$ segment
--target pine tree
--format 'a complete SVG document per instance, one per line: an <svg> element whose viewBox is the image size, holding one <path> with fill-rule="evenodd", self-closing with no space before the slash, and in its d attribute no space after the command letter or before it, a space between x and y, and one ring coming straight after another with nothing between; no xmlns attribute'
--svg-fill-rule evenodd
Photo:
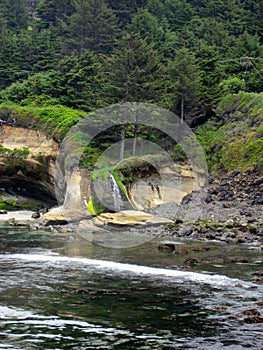
<svg viewBox="0 0 263 350"><path fill-rule="evenodd" d="M36 15L38 19L36 23L37 27L41 29L45 28L49 28L50 26L59 27L60 25L60 20L62 20L73 14L74 10L74 9L71 3L71 0L41 0L36 7Z"/></svg>
<svg viewBox="0 0 263 350"><path fill-rule="evenodd" d="M157 18L146 9L139 9L135 15L133 17L130 25L128 25L128 31L135 34L138 33L142 38L146 38L148 43L156 44L156 47L158 47L162 44L165 39L165 35L164 31Z"/></svg>
<svg viewBox="0 0 263 350"><path fill-rule="evenodd" d="M2 6L3 14L5 18L7 25L7 27L13 31L19 31L19 30L27 28L29 21L30 16L29 15L29 10L28 8L25 0L3 0Z"/></svg>
<svg viewBox="0 0 263 350"><path fill-rule="evenodd" d="M118 18L122 24L122 27L124 27L129 23L130 23L131 19L136 12L139 8L144 7L147 1L145 0L108 0L108 3L110 7L115 13Z"/></svg>
<svg viewBox="0 0 263 350"><path fill-rule="evenodd" d="M209 46L204 43L201 43L199 48L196 54L197 61L199 65L200 69L201 80L200 89L200 98L203 104L203 106L207 106L211 107L217 100L220 95L220 91L219 84L221 80L223 75L222 68L219 63L219 56L218 49L214 46Z"/></svg>
<svg viewBox="0 0 263 350"><path fill-rule="evenodd" d="M66 52L76 52L80 53L84 50L90 50L96 53L109 53L113 51L114 41L118 33L117 20L113 12L106 4L104 0L74 0L73 3L74 4L75 12L69 19L69 23L65 28L68 33L68 38L66 41Z"/></svg>
<svg viewBox="0 0 263 350"><path fill-rule="evenodd" d="M159 90L159 80L161 76L161 68L158 54L153 47L153 44L148 44L147 39L143 38L138 34L126 34L118 43L118 47L114 50L113 54L106 59L105 64L108 73L108 77L107 77L113 86L118 101L132 102L147 101L152 102L157 100L156 92Z"/></svg>
<svg viewBox="0 0 263 350"><path fill-rule="evenodd" d="M195 58L187 48L182 48L176 52L176 55L174 60L170 62L168 70L170 77L171 82L172 102L172 109L179 115L182 122L183 122L186 116L193 115L194 108L197 106L199 96L198 95L199 90L200 86L200 78L198 66Z"/></svg>
<svg viewBox="0 0 263 350"><path fill-rule="evenodd" d="M113 87L114 95L118 98L117 102L152 102L158 100L157 96L160 85L161 70L158 56L152 44L148 44L146 39L142 39L138 34L136 35L126 34L120 41L112 56L106 61L106 67L108 74L107 78ZM126 130L125 121L127 124L127 116L123 116L121 132L121 138L120 159L122 160L124 156L124 146ZM135 153L139 121L137 117L134 126L134 139L133 152Z"/></svg>

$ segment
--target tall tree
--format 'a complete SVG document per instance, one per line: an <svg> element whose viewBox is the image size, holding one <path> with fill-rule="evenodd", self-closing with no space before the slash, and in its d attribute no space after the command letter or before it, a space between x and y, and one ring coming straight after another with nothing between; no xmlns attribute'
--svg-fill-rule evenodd
<svg viewBox="0 0 263 350"><path fill-rule="evenodd" d="M146 38L148 43L157 44L155 45L159 47L165 39L165 35L164 31L157 18L157 17L152 14L146 9L139 9L135 15L133 17L129 26L128 24L128 31L131 33L139 33L142 38Z"/></svg>
<svg viewBox="0 0 263 350"><path fill-rule="evenodd" d="M136 35L126 34L120 41L118 46L110 57L106 62L106 68L108 75L108 79L113 87L114 95L118 97L118 102L122 101L125 102L152 102L158 100L157 93L160 88L161 68L159 62L159 58L157 53L154 49L152 44L148 44L146 39L141 38L138 34ZM124 120L128 117L124 115L121 131L121 140L120 159L123 159L124 155L124 146L126 130ZM139 121L137 118L134 127L134 141L133 150L135 152Z"/></svg>
<svg viewBox="0 0 263 350"><path fill-rule="evenodd" d="M110 9L111 7L122 24L123 28L124 27L131 21L131 19L136 12L139 8L144 7L147 1L145 0L108 0L108 5L109 3Z"/></svg>
<svg viewBox="0 0 263 350"><path fill-rule="evenodd" d="M36 14L38 18L37 22L36 23L39 28L47 28L51 26L55 26L56 27L60 25L60 20L64 19L73 14L74 10L73 6L72 5L71 0L43 0L38 3L38 5L36 8Z"/></svg>
<svg viewBox="0 0 263 350"><path fill-rule="evenodd" d="M196 56L200 69L201 80L200 89L200 98L204 106L209 108L215 104L217 100L220 95L220 91L219 84L223 76L223 72L222 67L219 63L219 57L218 48L215 46L209 46L201 42L198 51L196 52Z"/></svg>
<svg viewBox="0 0 263 350"><path fill-rule="evenodd" d="M104 0L73 0L75 12L69 19L69 24L65 27L68 33L68 38L65 43L66 48L66 52L70 52L75 51L79 53L87 49L97 53L109 53L113 51L114 41L118 33L117 20L113 12L106 4Z"/></svg>
<svg viewBox="0 0 263 350"><path fill-rule="evenodd" d="M29 10L26 3L26 0L2 0L3 7L2 8L4 17L5 17L7 23L7 27L12 30L15 31L19 31L19 30L27 28L29 20Z"/></svg>
<svg viewBox="0 0 263 350"><path fill-rule="evenodd" d="M185 117L193 115L198 102L199 97L200 79L199 69L194 56L187 48L182 48L176 52L175 58L169 65L168 71L170 76L171 81L172 103L172 108L180 117L182 122L184 121Z"/></svg>
<svg viewBox="0 0 263 350"><path fill-rule="evenodd" d="M123 101L128 102L135 102L144 101L153 102L158 100L157 92L160 88L161 71L160 58L152 43L147 43L147 39L142 37L138 34L125 34L119 42L117 47L112 54L105 61L105 65L107 72L107 78L113 86L114 92L118 102Z"/></svg>

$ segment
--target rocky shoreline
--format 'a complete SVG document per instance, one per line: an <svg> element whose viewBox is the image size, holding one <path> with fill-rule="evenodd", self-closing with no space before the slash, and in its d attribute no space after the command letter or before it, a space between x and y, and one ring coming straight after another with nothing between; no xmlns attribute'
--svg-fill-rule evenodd
<svg viewBox="0 0 263 350"><path fill-rule="evenodd" d="M153 234L154 236L207 241L213 240L231 244L253 244L263 250L263 178L262 173L254 171L244 173L235 172L227 176L223 175L216 178L210 175L205 194L202 191L203 199L202 212L199 220L191 220L185 219L186 213L190 211L201 210L192 206L192 196L202 194L196 191L190 195L186 196L181 204L177 209L176 216L172 218L173 222L166 225L156 225L144 227L126 227L131 233L139 230L146 234ZM62 224L53 222L48 224L41 222L40 213L25 211L4 213L0 214L0 220L14 226L25 225L30 226L33 230L42 229L57 232L74 232L76 223L68 223L64 220ZM165 204L160 207L147 211L153 214L168 211Z"/></svg>

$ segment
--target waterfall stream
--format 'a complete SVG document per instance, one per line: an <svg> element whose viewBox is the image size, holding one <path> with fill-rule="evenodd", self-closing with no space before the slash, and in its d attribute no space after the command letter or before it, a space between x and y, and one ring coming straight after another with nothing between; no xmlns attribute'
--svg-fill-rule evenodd
<svg viewBox="0 0 263 350"><path fill-rule="evenodd" d="M121 193L118 185L113 175L111 173L110 175L110 179L112 194L113 198L114 210L116 212L118 212L122 210L123 204Z"/></svg>

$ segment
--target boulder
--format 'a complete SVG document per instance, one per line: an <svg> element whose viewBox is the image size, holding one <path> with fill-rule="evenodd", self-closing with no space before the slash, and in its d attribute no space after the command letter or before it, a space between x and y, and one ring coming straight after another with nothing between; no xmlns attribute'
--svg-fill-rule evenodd
<svg viewBox="0 0 263 350"><path fill-rule="evenodd" d="M139 225L157 225L173 223L173 221L165 218L160 217L156 217L153 215L142 211L128 210L124 210L126 211L122 211L115 213L104 213L99 216L95 218L95 224L102 225L112 224L113 225L124 225L128 226Z"/></svg>
<svg viewBox="0 0 263 350"><path fill-rule="evenodd" d="M70 209L65 209L62 207L56 207L54 208L53 208L45 214L40 218L41 223L45 226L56 225L64 225L70 223L68 222L73 222L80 221L81 218L83 218L83 212L73 208L74 209L68 210Z"/></svg>

